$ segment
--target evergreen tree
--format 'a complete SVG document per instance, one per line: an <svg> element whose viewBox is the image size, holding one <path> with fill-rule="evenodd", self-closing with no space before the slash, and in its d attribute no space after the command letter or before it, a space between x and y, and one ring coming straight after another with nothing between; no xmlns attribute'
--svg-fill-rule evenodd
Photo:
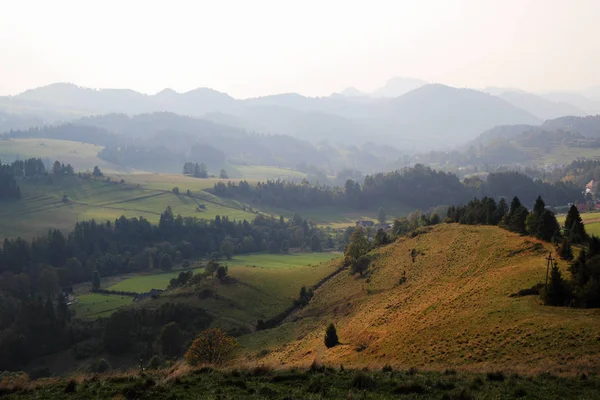
<svg viewBox="0 0 600 400"><path fill-rule="evenodd" d="M573 260L573 254L571 246L567 238L565 237L560 245L558 249L558 254L561 259L569 261Z"/></svg>
<svg viewBox="0 0 600 400"><path fill-rule="evenodd" d="M553 212L549 210L544 209L538 218L539 218L538 223L536 237L542 240L549 242L554 238L557 233L560 233L560 226Z"/></svg>
<svg viewBox="0 0 600 400"><path fill-rule="evenodd" d="M581 243L586 242L588 238L584 225L577 207L573 204L570 208L566 217L565 222L564 228L565 236L568 237L571 243Z"/></svg>
<svg viewBox="0 0 600 400"><path fill-rule="evenodd" d="M352 260L357 260L361 256L365 254L369 251L369 243L362 227L357 227L352 233L348 246L346 247L345 256Z"/></svg>
<svg viewBox="0 0 600 400"><path fill-rule="evenodd" d="M335 326L331 324L326 328L324 343L327 348L331 348L339 344L339 338L338 338Z"/></svg>
<svg viewBox="0 0 600 400"><path fill-rule="evenodd" d="M386 221L386 213L385 211L381 206L378 211L377 218L378 222L382 225L384 225Z"/></svg>
<svg viewBox="0 0 600 400"><path fill-rule="evenodd" d="M534 205L533 212L536 216L539 219L544 211L545 211L545 203L542 199L541 196L538 196Z"/></svg>
<svg viewBox="0 0 600 400"><path fill-rule="evenodd" d="M559 306L564 306L570 297L567 285L567 282L563 278L556 262L552 267L550 275L550 280L546 291L544 291L543 296L544 304L548 305Z"/></svg>

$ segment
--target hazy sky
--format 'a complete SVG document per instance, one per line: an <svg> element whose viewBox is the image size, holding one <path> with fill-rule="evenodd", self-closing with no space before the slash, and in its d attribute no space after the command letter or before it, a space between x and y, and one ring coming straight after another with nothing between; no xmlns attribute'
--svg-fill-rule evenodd
<svg viewBox="0 0 600 400"><path fill-rule="evenodd" d="M478 87L493 86L519 87L528 90L582 89L600 84L600 0L572 0L374 1L297 1L223 0L201 1L121 1L2 0L0 16L0 95L15 94L27 89L59 81L97 88L131 88L149 94L167 87L183 92L197 87L209 87L241 97L296 91L310 96L325 95L351 86L372 91L393 76L411 77L458 86Z"/></svg>

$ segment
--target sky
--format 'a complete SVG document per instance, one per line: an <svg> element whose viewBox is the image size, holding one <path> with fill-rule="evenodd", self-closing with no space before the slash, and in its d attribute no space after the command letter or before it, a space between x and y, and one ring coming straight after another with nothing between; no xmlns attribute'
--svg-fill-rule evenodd
<svg viewBox="0 0 600 400"><path fill-rule="evenodd" d="M129 88L151 95L167 87L182 92L199 87L208 87L242 98L280 93L295 92L310 96L325 96L351 86L368 92L380 87L391 77L409 77L461 87L483 88L489 86L519 88L530 91L579 90L600 85L600 0L472 0L406 1L262 0L176 1L0 0L0 95L13 95L28 89L56 82L69 82L92 88Z"/></svg>

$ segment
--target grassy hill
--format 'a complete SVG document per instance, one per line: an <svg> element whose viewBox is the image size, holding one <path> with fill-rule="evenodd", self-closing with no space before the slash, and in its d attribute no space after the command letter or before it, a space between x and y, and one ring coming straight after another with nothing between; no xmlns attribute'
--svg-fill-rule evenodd
<svg viewBox="0 0 600 400"><path fill-rule="evenodd" d="M600 313L596 310L571 309L542 306L536 296L508 297L513 293L544 281L546 269L545 258L551 247L534 239L521 237L495 227L450 225L444 224L412 239L406 238L374 252L375 259L367 276L362 279L344 272L336 276L319 289L309 305L280 327L242 337L242 344L248 350L247 361L255 360L258 351L268 349L269 353L256 362L278 366L309 365L315 360L330 365L381 367L386 364L402 367L439 368L453 367L468 370L500 369L531 373L550 371L565 373L596 371L600 354ZM331 349L324 348L323 339L325 328L330 322L335 324L342 344ZM412 248L419 253L413 264L411 257ZM407 279L404 284L398 282L405 271ZM560 262L560 268L566 269L566 263Z"/></svg>
<svg viewBox="0 0 600 400"><path fill-rule="evenodd" d="M66 232L70 231L77 221L95 219L99 221L113 221L123 215L127 217L143 217L156 224L159 220L160 214L170 205L175 213L184 216L194 216L200 218L213 219L216 215L227 216L232 219L253 219L255 214L245 210L241 204L233 200L221 199L201 190L209 185L213 185L215 180L205 180L173 175L156 175L152 180L148 174L139 175L114 175L110 182L105 179L87 180L72 177L52 182L19 180L22 196L22 200L1 201L0 214L0 238L21 236L28 238L45 233L51 228L58 228ZM175 194L170 190L175 186L180 187L180 194ZM185 195L188 189L192 192L192 196ZM68 198L68 202L62 201L65 194ZM122 184L119 179L125 179Z"/></svg>

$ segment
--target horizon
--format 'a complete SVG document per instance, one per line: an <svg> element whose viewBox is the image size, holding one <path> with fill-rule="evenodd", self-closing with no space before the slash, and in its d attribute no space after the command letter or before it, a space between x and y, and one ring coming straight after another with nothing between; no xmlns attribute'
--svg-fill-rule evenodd
<svg viewBox="0 0 600 400"><path fill-rule="evenodd" d="M51 3L30 0L9 4L0 28L0 51L9 62L0 67L0 95L15 95L26 90L58 82L71 82L84 88L127 89L150 95L169 87L180 93L199 88L209 88L242 99L294 92L309 97L325 97L351 87L369 93L383 86L388 79L399 76L411 77L459 88L482 89L488 87L516 88L533 93L561 91L577 92L600 86L596 71L600 69L600 35L596 22L600 17L600 3L590 0L574 3L530 0L525 8L520 1L491 1L484 4L470 0L419 3L379 1L366 7L358 3L336 2L308 2L299 7L266 0L251 4L237 1L215 4L176 2L169 7L147 2L105 2L99 7L66 0Z"/></svg>

